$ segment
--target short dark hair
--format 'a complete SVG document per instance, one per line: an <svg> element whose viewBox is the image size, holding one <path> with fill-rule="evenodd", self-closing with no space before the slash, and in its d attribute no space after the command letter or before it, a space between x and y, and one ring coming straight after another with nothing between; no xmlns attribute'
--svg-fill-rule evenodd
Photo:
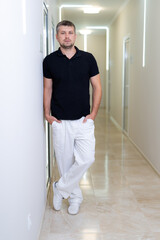
<svg viewBox="0 0 160 240"><path fill-rule="evenodd" d="M56 33L58 34L59 27L62 26L69 26L74 28L74 32L76 32L76 28L74 24L70 21L66 20L62 20L64 21L59 22L56 27Z"/></svg>

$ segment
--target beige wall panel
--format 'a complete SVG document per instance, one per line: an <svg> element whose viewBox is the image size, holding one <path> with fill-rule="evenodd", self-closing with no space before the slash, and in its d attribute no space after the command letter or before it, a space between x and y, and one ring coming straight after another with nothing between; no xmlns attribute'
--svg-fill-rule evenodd
<svg viewBox="0 0 160 240"><path fill-rule="evenodd" d="M84 39L83 35L79 34L77 34L77 37L75 45L81 50L85 49L84 48Z"/></svg>
<svg viewBox="0 0 160 240"><path fill-rule="evenodd" d="M160 121L160 109L159 107L160 97L159 91L160 87L159 60L160 44L159 46L160 38L160 28L157 26L160 19L159 11L160 7L160 1L156 0L155 1L147 0L147 11L146 44L146 65L144 69L142 66L143 30L143 20L144 0L131 0L116 20L111 26L110 37L111 68L111 115L120 126L122 126L122 65L123 43L123 38L129 34L131 39L130 44L131 61L130 62L130 79L129 102L129 137L157 170L160 172L160 145L159 147L160 139L160 129L159 125Z"/></svg>
<svg viewBox="0 0 160 240"><path fill-rule="evenodd" d="M101 35L90 34L92 35L88 35L87 42L87 51L92 53L96 59L98 64L99 69L101 78L102 88L103 92L101 104L100 106L104 108L106 107L106 38L105 34Z"/></svg>

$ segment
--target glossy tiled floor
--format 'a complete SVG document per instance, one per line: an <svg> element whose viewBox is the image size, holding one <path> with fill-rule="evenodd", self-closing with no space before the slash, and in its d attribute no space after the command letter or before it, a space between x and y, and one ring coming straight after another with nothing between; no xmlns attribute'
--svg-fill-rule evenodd
<svg viewBox="0 0 160 240"><path fill-rule="evenodd" d="M72 216L67 213L68 202L64 200L62 210L58 212L54 211L52 205L52 201L53 193L51 188L49 191L49 195L43 224L41 232L40 240L160 240L160 178L148 163L129 141L109 120L104 111L100 110L95 123L96 129L95 133L96 137L96 161L84 176L81 182L81 186L84 196L84 201L81 207L80 212L77 216ZM56 167L54 172L55 179L58 177Z"/></svg>

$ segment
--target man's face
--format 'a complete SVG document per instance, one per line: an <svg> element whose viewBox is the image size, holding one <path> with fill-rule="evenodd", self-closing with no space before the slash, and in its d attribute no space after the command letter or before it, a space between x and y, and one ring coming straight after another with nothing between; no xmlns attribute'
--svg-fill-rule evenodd
<svg viewBox="0 0 160 240"><path fill-rule="evenodd" d="M58 31L58 35L57 33L56 38L62 48L67 49L69 49L73 47L76 39L76 35L74 31L74 27L68 26L60 26Z"/></svg>

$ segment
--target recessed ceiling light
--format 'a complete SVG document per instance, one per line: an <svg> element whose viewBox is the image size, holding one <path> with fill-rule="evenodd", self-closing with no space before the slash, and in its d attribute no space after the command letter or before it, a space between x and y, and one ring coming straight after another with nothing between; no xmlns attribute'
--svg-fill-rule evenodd
<svg viewBox="0 0 160 240"><path fill-rule="evenodd" d="M92 31L90 30L85 29L83 30L79 30L80 34L85 35L91 34Z"/></svg>
<svg viewBox="0 0 160 240"><path fill-rule="evenodd" d="M87 8L83 8L83 12L89 14L98 14L100 12L101 8L95 7L85 7Z"/></svg>

